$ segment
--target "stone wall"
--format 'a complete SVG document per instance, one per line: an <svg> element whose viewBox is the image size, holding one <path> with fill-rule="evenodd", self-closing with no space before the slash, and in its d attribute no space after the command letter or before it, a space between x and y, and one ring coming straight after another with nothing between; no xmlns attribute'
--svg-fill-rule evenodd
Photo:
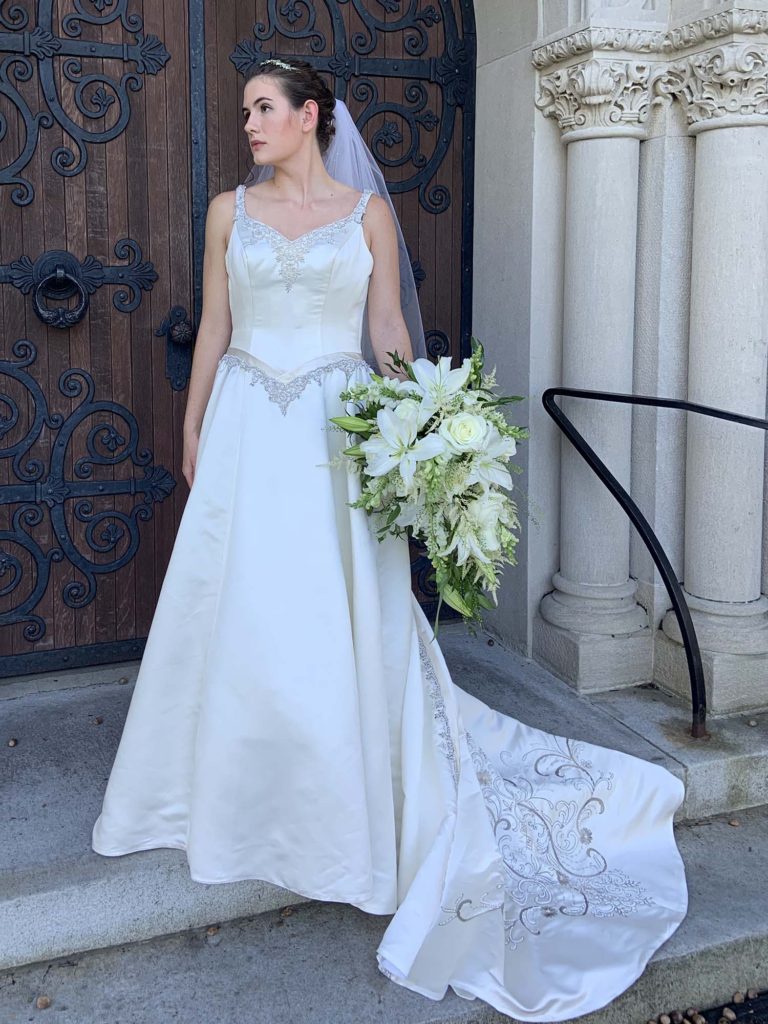
<svg viewBox="0 0 768 1024"><path fill-rule="evenodd" d="M648 554L611 497L551 423L541 407L541 392L552 385L683 398L757 417L765 417L768 322L768 0L744 3L686 0L477 0L478 66L474 333L483 341L503 389L531 396L516 413L532 427L517 498L526 517L518 568L508 570L498 609L488 622L502 637L547 664L583 691L655 681L684 697L688 691L686 663L671 605ZM562 406L651 521L684 585L704 655L711 709L717 714L768 705L768 560L764 506L765 446L763 432L687 414L569 400Z"/></svg>

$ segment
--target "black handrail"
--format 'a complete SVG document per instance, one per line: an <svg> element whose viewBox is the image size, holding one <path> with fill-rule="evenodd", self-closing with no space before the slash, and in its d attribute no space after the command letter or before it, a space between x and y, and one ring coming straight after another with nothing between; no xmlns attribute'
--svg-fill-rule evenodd
<svg viewBox="0 0 768 1024"><path fill-rule="evenodd" d="M596 400L612 403L674 409L768 430L768 420L744 416L716 408L674 399L566 388L549 388L542 394L542 402L547 412L586 462L608 489L628 516L645 544L665 584L679 624L687 660L691 689L692 711L691 735L696 738L706 738L706 691L700 649L695 630L683 591L669 560L657 537L635 502L588 444L582 435L554 401L557 396Z"/></svg>

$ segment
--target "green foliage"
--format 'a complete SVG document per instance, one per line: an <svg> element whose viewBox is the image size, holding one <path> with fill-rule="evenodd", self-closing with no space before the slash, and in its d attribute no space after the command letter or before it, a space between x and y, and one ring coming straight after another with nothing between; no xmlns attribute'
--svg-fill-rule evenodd
<svg viewBox="0 0 768 1024"><path fill-rule="evenodd" d="M348 387L340 397L354 409L345 416L333 417L331 422L351 435L352 444L342 452L360 474L360 496L348 504L369 514L378 539L407 534L425 543L439 596L438 617L442 601L457 610L471 627L480 621L482 611L496 607L498 589L505 565L514 565L520 525L516 505L504 491L512 487L510 474L521 474L522 468L509 460L518 442L529 438L528 429L508 423L501 408L523 400L521 396L499 396L494 371L484 372L484 346L472 335L470 357L461 364L467 378L457 387L462 378L427 361L418 378L413 365L391 351L389 368L406 376L408 383L372 372L368 381ZM413 444L391 449L391 460L377 471L371 462L371 444L386 448L379 424L380 415L407 417L412 414L414 398L424 411ZM401 459L427 435L446 440L443 450L417 460L406 478L401 470ZM487 440L464 449L449 431L484 421ZM404 398L413 400L395 414ZM429 380L436 382L431 392Z"/></svg>

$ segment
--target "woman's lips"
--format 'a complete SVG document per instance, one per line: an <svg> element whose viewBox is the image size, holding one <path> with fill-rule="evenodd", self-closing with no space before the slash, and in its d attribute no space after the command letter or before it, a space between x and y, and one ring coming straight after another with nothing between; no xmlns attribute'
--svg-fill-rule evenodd
<svg viewBox="0 0 768 1024"><path fill-rule="evenodd" d="M264 144L264 143L259 141L255 141L251 143L251 148L255 149Z"/></svg>

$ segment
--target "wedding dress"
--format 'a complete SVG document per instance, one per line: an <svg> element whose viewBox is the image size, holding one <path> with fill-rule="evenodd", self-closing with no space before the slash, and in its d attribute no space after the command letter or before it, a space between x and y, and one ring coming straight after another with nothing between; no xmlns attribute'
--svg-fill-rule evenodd
<svg viewBox="0 0 768 1024"><path fill-rule="evenodd" d="M259 878L311 898L349 903L373 914L394 915L378 948L378 966L390 979L436 1000L452 989L524 1021L562 1021L609 1003L641 974L652 952L674 932L687 910L686 880L671 825L684 785L664 768L620 752L540 731L496 712L454 685L430 625L411 592L408 542L404 537L378 541L364 511L348 507L359 493L359 478L329 460L349 442L328 418L346 412L338 393L372 372L360 353L360 331L373 259L361 229L369 190L349 215L290 239L247 214L240 185L226 257L233 328L230 347L219 362L200 434L196 473L161 591L128 714L92 841L94 851L110 857L161 846L185 850L192 878L205 884Z"/></svg>

